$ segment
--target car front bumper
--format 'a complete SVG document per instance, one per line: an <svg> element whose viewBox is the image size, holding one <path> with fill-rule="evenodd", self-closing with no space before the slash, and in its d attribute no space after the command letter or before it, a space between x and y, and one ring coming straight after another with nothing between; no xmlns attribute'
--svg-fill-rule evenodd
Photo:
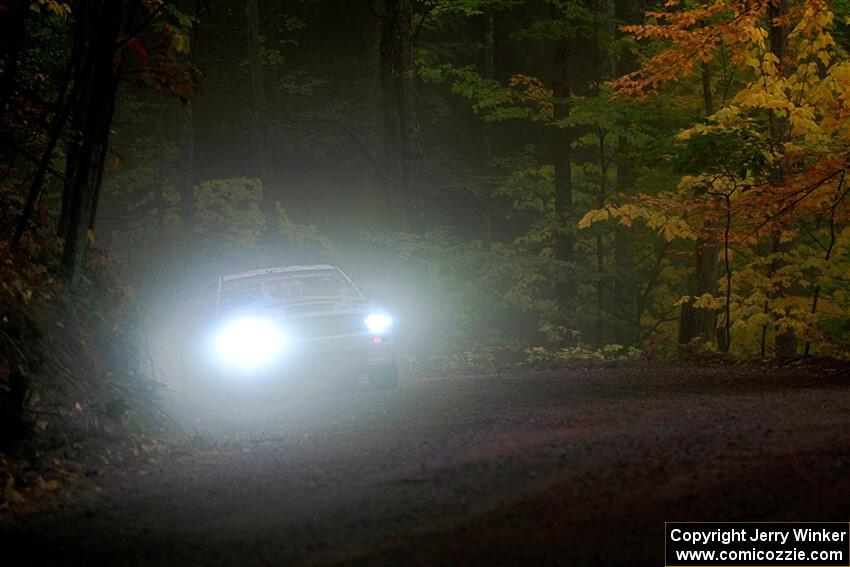
<svg viewBox="0 0 850 567"><path fill-rule="evenodd" d="M276 359L265 365L250 369L233 368L212 360L211 374L217 377L217 381L228 382L279 380L284 380L291 376L302 375L314 375L322 373L343 374L358 374L369 373L370 369L394 365L396 361L394 346L391 337L366 334L352 334L293 340Z"/></svg>

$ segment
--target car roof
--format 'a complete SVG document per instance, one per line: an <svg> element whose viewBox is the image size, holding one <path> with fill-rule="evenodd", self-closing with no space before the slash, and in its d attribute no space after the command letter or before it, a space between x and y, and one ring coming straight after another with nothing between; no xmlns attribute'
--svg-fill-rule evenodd
<svg viewBox="0 0 850 567"><path fill-rule="evenodd" d="M232 274L222 276L221 280L225 282L240 279L270 274L299 272L306 271L333 271L339 273L342 271L334 266L326 264L315 264L313 265L294 265L280 266L254 270Z"/></svg>

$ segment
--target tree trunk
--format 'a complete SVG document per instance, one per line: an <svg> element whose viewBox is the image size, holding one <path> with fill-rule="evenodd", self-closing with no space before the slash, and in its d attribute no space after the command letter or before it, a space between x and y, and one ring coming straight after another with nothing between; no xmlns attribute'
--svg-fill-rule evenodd
<svg viewBox="0 0 850 567"><path fill-rule="evenodd" d="M11 0L5 3L5 10L0 12L0 124L2 124L14 97L19 57L24 45L26 36L26 20L31 12L29 0Z"/></svg>
<svg viewBox="0 0 850 567"><path fill-rule="evenodd" d="M4 4L0 4L5 9L0 9L0 126L10 126L17 125L17 121L10 114L16 111L12 108L16 105L18 67L26 41L26 23L31 13L29 0L10 0ZM5 135L0 138L0 165L10 171L18 152L14 135Z"/></svg>
<svg viewBox="0 0 850 567"><path fill-rule="evenodd" d="M266 223L266 242L272 255L277 256L273 248L278 244L279 236L277 198L274 181L274 169L271 163L271 149L269 129L263 118L261 109L267 109L266 85L263 65L260 57L262 45L261 38L258 0L246 0L245 8L249 45L248 64L251 84L252 100L254 107L252 113L257 168L263 184L262 207Z"/></svg>
<svg viewBox="0 0 850 567"><path fill-rule="evenodd" d="M617 342L621 344L633 344L640 340L641 330L638 309L639 292L634 263L634 236L629 228L617 224L614 231L613 258L615 269L612 297L617 310L616 315L617 324L614 330ZM615 163L616 167L616 191L627 194L633 194L637 176L634 166L635 148L620 136L617 143ZM641 23L642 18L640 0L629 0L617 2L609 0L609 13L613 11L616 20L628 25ZM636 54L627 49L622 49L618 58L612 57L612 78L634 71L639 67ZM619 38L623 35L614 25L613 33Z"/></svg>
<svg viewBox="0 0 850 567"><path fill-rule="evenodd" d="M575 245L573 203L572 166L572 151L571 146L575 138L574 128L570 127L557 126L552 129L551 149L554 172L555 207L558 224L555 246L555 255L560 262L574 263L574 249ZM559 121L568 118L570 114L570 47L566 39L560 38L555 41L553 63L554 76L552 86L554 101L554 120ZM556 292L561 316L568 319L575 309L576 287L569 269L563 269L559 275Z"/></svg>
<svg viewBox="0 0 850 567"><path fill-rule="evenodd" d="M688 296L697 297L707 294L715 296L718 288L719 268L719 247L714 236L701 236L696 240L695 251L694 275L688 280ZM678 342L684 346L691 341L698 338L705 342L713 341L716 337L716 311L709 308L696 308L689 302L684 302L680 312L680 318ZM705 115L709 116L714 113L714 102L710 70L707 64L703 64L702 75L702 85L704 108ZM709 233L713 227L706 224Z"/></svg>
<svg viewBox="0 0 850 567"><path fill-rule="evenodd" d="M383 32L383 16L372 8L372 16L369 21L369 57L368 132L364 140L364 146L368 149L374 147L377 154L383 154L371 166L372 173L371 180L372 185L367 185L367 192L363 204L363 212L372 224L391 219L397 210L394 206L394 196L393 189L396 185L391 184L386 177L389 172L385 152L386 126L385 94L382 44Z"/></svg>
<svg viewBox="0 0 850 567"><path fill-rule="evenodd" d="M196 137L196 125L194 113L194 105L191 99L187 99L177 108L178 118L178 127L177 138L179 162L177 166L178 176L177 181L180 200L180 218L183 246L186 251L192 251L195 244L196 229L195 224L195 201L194 188L196 181L195 145ZM194 66L195 58L195 51L199 45L201 13L202 6L201 2L195 2L192 9L198 22L192 26L191 39L192 48L189 53L189 64ZM274 20L271 26L276 32L278 20Z"/></svg>
<svg viewBox="0 0 850 567"><path fill-rule="evenodd" d="M381 101L383 128L384 178L387 184L387 191L393 217L397 220L396 227L404 227L406 217L402 192L402 162L400 117L398 113L397 93L395 86L397 79L396 47L397 41L395 20L397 16L391 12L392 0L387 0L387 5L381 14L380 37L380 65Z"/></svg>
<svg viewBox="0 0 850 567"><path fill-rule="evenodd" d="M784 18L788 13L788 0L775 0L768 5L769 33L770 50L779 62L780 75L785 73L785 61L788 32L787 27L776 23L776 18ZM797 341L796 334L792 328L783 333L775 332L775 354L777 358L789 358L795 356L797 349ZM787 140L788 134L788 118L771 112L770 118L771 130L771 135L774 145L779 146ZM791 242L783 242L779 230L773 233L772 246L774 253L783 253L789 251L791 246ZM785 172L780 164L771 175L771 183L775 185L784 184ZM774 273L787 263L777 259L771 263L771 269ZM784 290L778 289L776 296L784 295Z"/></svg>
<svg viewBox="0 0 850 567"><path fill-rule="evenodd" d="M689 295L696 297L706 294L716 295L718 286L719 270L719 249L713 237L705 238L699 237L696 243L694 271L693 277L689 279ZM687 302L682 304L678 342L683 345L698 337L707 342L715 339L715 326L716 314L715 310L707 308L696 308Z"/></svg>
<svg viewBox="0 0 850 567"><path fill-rule="evenodd" d="M416 80L413 56L413 44L412 5L410 0L385 0L381 20L381 43L380 47L382 96L384 116L384 136L385 178L396 198L397 206L401 213L401 224L408 230L417 231L423 229L422 197L420 193L421 150L420 146L416 104Z"/></svg>
<svg viewBox="0 0 850 567"><path fill-rule="evenodd" d="M102 179L103 161L108 141L118 76L114 65L117 40L121 24L123 2L116 0L101 0L91 3L92 12L90 18L91 25L89 39L83 54L85 62L79 77L80 89L76 115L83 124L83 139L78 151L73 191L69 199L68 224L60 265L60 272L72 285L76 284L85 247L86 237L90 227L92 210L96 210L96 201Z"/></svg>
<svg viewBox="0 0 850 567"><path fill-rule="evenodd" d="M605 295L608 282L605 276L605 262L606 254L602 233L597 233L595 242L596 262L596 306L594 336L594 344L600 349L605 343ZM602 128L598 128L599 158L600 176L597 197L597 208L601 209L605 206L607 195L607 156L605 140L606 134Z"/></svg>
<svg viewBox="0 0 850 567"><path fill-rule="evenodd" d="M74 181L75 173L77 169L80 141L74 133L71 138L66 144L66 153L65 174L59 216L56 229L56 234L60 239L65 239L68 233L71 202L74 192ZM76 107L76 103L73 99L68 103Z"/></svg>
<svg viewBox="0 0 850 567"><path fill-rule="evenodd" d="M108 152L109 147L108 142L110 127L113 121L118 85L118 77L116 76L113 82L112 91L108 98L109 104L104 120L105 136L98 149L97 158L95 165L96 178L94 186L88 225L88 230L90 235L94 235L95 226L103 179Z"/></svg>
<svg viewBox="0 0 850 567"><path fill-rule="evenodd" d="M70 223L70 213L76 186L75 181L77 173L89 95L91 88L91 77L93 66L92 44L95 40L89 2L79 2L75 16L77 20L76 26L80 44L79 55L74 63L73 71L74 83L68 102L71 113L70 126L70 135L66 145L65 177L61 202L61 207L56 231L58 238L67 239Z"/></svg>
<svg viewBox="0 0 850 567"><path fill-rule="evenodd" d="M85 25L78 21L75 27L76 31L72 51L65 68L53 112L53 118L49 129L47 141L31 184L26 202L13 238L13 246L17 246L28 228L37 202L39 198L52 157L68 118L72 100L66 100L67 91L72 78L83 40L82 33Z"/></svg>
<svg viewBox="0 0 850 567"><path fill-rule="evenodd" d="M495 79L495 11L491 7L483 12L483 55L482 76L487 79ZM484 239L491 247L495 237L495 204L491 186L484 187L483 204L485 219L485 232ZM491 168L493 155L493 129L491 124L485 121L481 121L480 126L482 130L481 137L481 155L483 170Z"/></svg>
<svg viewBox="0 0 850 567"><path fill-rule="evenodd" d="M178 162L181 230L183 235L184 245L188 245L194 237L194 212L195 206L193 189L195 172L194 161L194 136L193 109L192 102L188 101L179 113L178 154L179 164Z"/></svg>

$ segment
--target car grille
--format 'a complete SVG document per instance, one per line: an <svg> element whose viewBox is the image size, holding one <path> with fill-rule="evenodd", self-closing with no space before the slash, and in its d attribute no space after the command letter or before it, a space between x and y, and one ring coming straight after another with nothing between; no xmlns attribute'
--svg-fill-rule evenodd
<svg viewBox="0 0 850 567"><path fill-rule="evenodd" d="M360 333L365 331L364 318L363 314L346 314L342 315L335 315L312 317L291 321L290 325L295 333L301 338L307 339Z"/></svg>

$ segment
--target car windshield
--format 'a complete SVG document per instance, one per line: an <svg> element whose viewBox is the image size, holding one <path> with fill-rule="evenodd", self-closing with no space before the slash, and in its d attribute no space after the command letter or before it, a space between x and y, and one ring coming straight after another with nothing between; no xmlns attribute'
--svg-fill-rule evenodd
<svg viewBox="0 0 850 567"><path fill-rule="evenodd" d="M350 282L336 271L322 271L320 272L290 273L276 273L235 279L224 282L221 294L221 306L226 307L256 302L267 303L283 303L316 298L339 298L358 297L357 292Z"/></svg>

